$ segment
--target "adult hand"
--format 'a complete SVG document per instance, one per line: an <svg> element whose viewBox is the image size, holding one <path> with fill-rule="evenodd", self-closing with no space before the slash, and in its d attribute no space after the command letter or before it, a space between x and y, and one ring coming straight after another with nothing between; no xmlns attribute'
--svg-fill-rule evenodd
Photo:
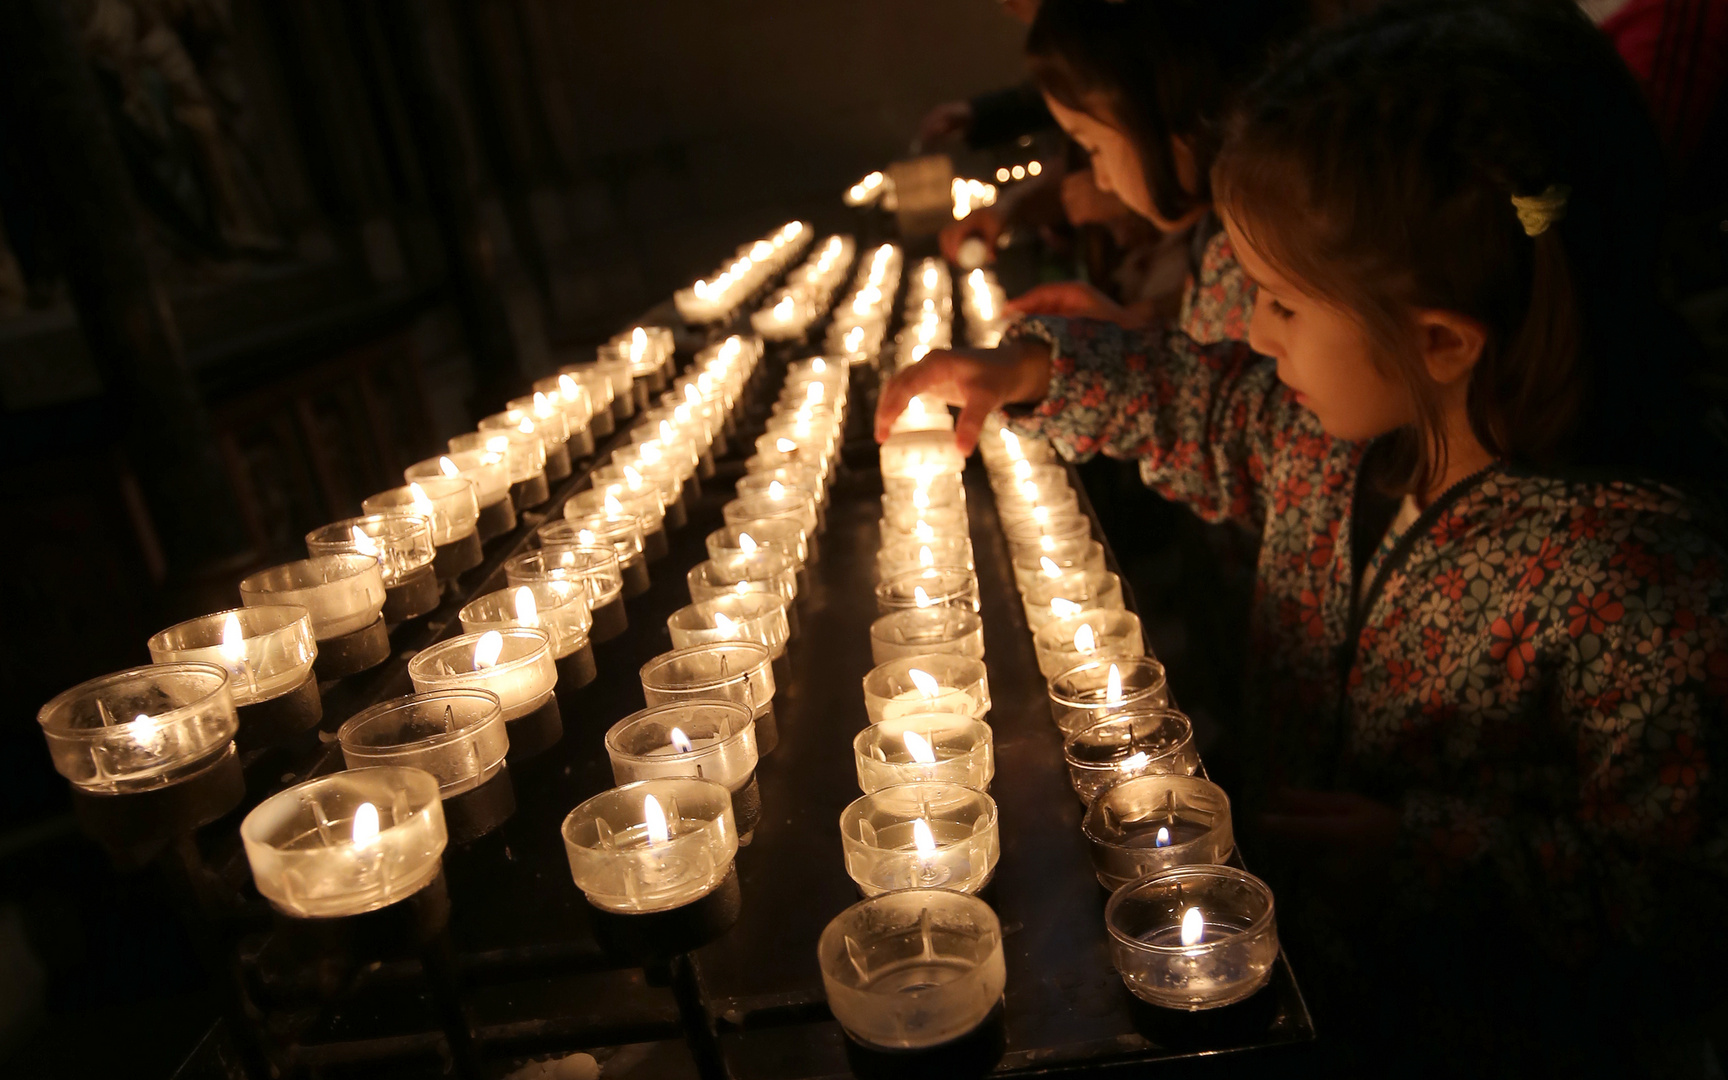
<svg viewBox="0 0 1728 1080"><path fill-rule="evenodd" d="M1064 212L1070 224L1078 226L1092 224L1110 224L1125 215L1132 215L1132 211L1113 194L1105 192L1097 187L1092 170L1086 169L1069 173L1062 179L1061 196Z"/></svg>
<svg viewBox="0 0 1728 1080"><path fill-rule="evenodd" d="M993 349L934 350L923 359L895 376L880 392L874 432L879 443L887 439L892 425L914 395L929 395L962 408L954 431L961 454L969 455L976 446L987 415L1004 404L1041 400L1047 393L1051 363L1049 345L1028 340Z"/></svg>
<svg viewBox="0 0 1728 1080"><path fill-rule="evenodd" d="M951 263L958 263L960 248L967 239L976 237L983 241L987 252L986 262L994 262L997 240L1003 228L1002 220L989 208L974 209L966 218L943 227L939 235L939 245L945 259Z"/></svg>
<svg viewBox="0 0 1728 1080"><path fill-rule="evenodd" d="M952 101L937 105L924 117L919 126L917 138L921 148L927 149L952 136L965 134L970 128L974 119L973 109L969 101Z"/></svg>
<svg viewBox="0 0 1728 1080"><path fill-rule="evenodd" d="M1110 322L1131 329L1140 329L1148 323L1146 317L1118 303L1090 284L1072 281L1049 283L1037 286L1023 294L1008 301L1006 306L1011 310L1031 315L1047 315L1071 318L1084 318Z"/></svg>

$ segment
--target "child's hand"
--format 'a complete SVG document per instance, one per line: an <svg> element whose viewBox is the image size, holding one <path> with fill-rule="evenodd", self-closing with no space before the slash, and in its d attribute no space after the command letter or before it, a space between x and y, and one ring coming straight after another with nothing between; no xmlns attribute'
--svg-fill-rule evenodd
<svg viewBox="0 0 1728 1080"><path fill-rule="evenodd" d="M1003 221L990 208L979 208L972 211L966 218L949 224L942 229L938 238L939 246L945 259L951 263L958 263L961 246L969 239L976 237L984 243L986 262L995 262L997 243L1003 228Z"/></svg>
<svg viewBox="0 0 1728 1080"><path fill-rule="evenodd" d="M1392 851L1401 822L1399 811L1394 807L1355 793L1284 789L1271 794L1268 811L1262 815L1259 823L1268 836L1287 842L1300 853L1303 860L1342 882L1380 877Z"/></svg>
<svg viewBox="0 0 1728 1080"><path fill-rule="evenodd" d="M1085 318L1109 322L1131 329L1141 328L1146 323L1145 319L1116 302L1092 285L1076 281L1041 284L1006 303L1009 309L1031 315L1047 315L1070 318Z"/></svg>
<svg viewBox="0 0 1728 1080"><path fill-rule="evenodd" d="M975 449L987 415L1004 404L1042 400L1047 391L1050 375L1050 352L1047 344L1027 340L995 349L934 350L918 363L899 373L883 388L877 408L875 436L880 443L888 437L891 426L913 396L928 394L962 408L955 431L959 451L968 455Z"/></svg>

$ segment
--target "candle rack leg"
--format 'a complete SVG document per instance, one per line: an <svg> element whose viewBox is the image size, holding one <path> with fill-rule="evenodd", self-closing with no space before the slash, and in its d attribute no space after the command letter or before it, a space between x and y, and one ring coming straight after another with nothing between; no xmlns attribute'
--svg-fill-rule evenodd
<svg viewBox="0 0 1728 1080"><path fill-rule="evenodd" d="M712 1021L703 1002L690 953L683 953L672 957L669 962L670 980L689 1048L697 1064L699 1074L704 1077L721 1078L727 1075Z"/></svg>
<svg viewBox="0 0 1728 1080"><path fill-rule="evenodd" d="M420 925L431 928L419 943L418 954L441 1026L445 1034L457 1076L465 1080L482 1080L483 1075L478 1048L461 1002L459 974L448 930L448 897L440 888L438 897L426 896L431 890L424 890L409 902L422 908ZM444 906L443 912L423 910L428 904Z"/></svg>

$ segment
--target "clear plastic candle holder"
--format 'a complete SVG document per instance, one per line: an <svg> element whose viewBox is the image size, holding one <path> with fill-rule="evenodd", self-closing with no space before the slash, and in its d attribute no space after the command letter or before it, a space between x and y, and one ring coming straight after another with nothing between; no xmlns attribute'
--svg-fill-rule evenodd
<svg viewBox="0 0 1728 1080"><path fill-rule="evenodd" d="M986 666L981 660L954 654L924 654L889 661L872 669L863 680L866 711L871 724L922 713L952 713L983 720L991 707Z"/></svg>
<svg viewBox="0 0 1728 1080"><path fill-rule="evenodd" d="M875 619L870 628L872 662L878 665L910 656L950 653L979 660L984 658L984 642L981 616L968 606L942 605L899 610Z"/></svg>
<svg viewBox="0 0 1728 1080"><path fill-rule="evenodd" d="M932 507L908 518L902 518L897 522L886 517L882 518L879 525L881 544L885 547L912 541L924 541L939 537L965 537L969 535L970 525L967 513L962 507Z"/></svg>
<svg viewBox="0 0 1728 1080"><path fill-rule="evenodd" d="M1082 825L1098 881L1111 891L1139 878L1178 866L1224 864L1235 849L1229 801L1222 789L1201 777L1150 773L1116 783L1093 800Z"/></svg>
<svg viewBox="0 0 1728 1080"><path fill-rule="evenodd" d="M690 904L713 891L728 877L739 846L731 794L719 783L691 778L645 780L612 789L581 803L564 820L561 831L574 882L594 907L619 913L636 914L670 910Z"/></svg>
<svg viewBox="0 0 1728 1080"><path fill-rule="evenodd" d="M1117 968L1129 990L1143 1001L1166 1008L1193 1011L1215 1008L1245 1000L1268 982L1279 950L1272 892L1258 877L1228 866L1184 866L1141 878L1117 889L1106 905L1105 916Z"/></svg>
<svg viewBox="0 0 1728 1080"><path fill-rule="evenodd" d="M1186 715L1174 709L1154 708L1120 712L1100 720L1066 737L1063 751L1072 784L1082 803L1089 805L1103 790L1122 780L1149 773L1177 773L1190 776L1199 767L1199 757L1194 746L1192 724Z"/></svg>
<svg viewBox="0 0 1728 1080"><path fill-rule="evenodd" d="M987 430L980 435L980 450L986 464L992 471L1012 468L1015 462L1024 461L1034 465L1056 462L1056 455L1050 444L1045 439L1020 435L1005 428L999 428L994 432Z"/></svg>
<svg viewBox="0 0 1728 1080"><path fill-rule="evenodd" d="M858 798L842 812L840 821L846 869L865 897L906 888L940 888L973 895L991 880L999 855L997 808L993 799L978 790L953 783L913 782L882 788Z"/></svg>
<svg viewBox="0 0 1728 1080"><path fill-rule="evenodd" d="M1073 571L1036 581L1023 593L1023 606L1028 625L1035 634L1053 619L1076 615L1091 610L1121 610L1124 606L1120 577L1110 571Z"/></svg>
<svg viewBox="0 0 1728 1080"><path fill-rule="evenodd" d="M364 630L379 620L385 600L385 586L381 567L374 557L351 554L330 554L289 563L255 573L242 580L239 587L244 606L296 605L307 610L316 639L322 642Z"/></svg>
<svg viewBox="0 0 1728 1080"><path fill-rule="evenodd" d="M445 546L466 538L476 531L479 514L479 504L474 484L462 477L437 477L412 482L407 485L371 495L363 500L362 506L367 514L417 515L429 521L434 545Z"/></svg>
<svg viewBox="0 0 1728 1080"><path fill-rule="evenodd" d="M488 690L454 688L383 701L351 717L337 732L347 769L354 770L378 766L397 766L421 770L435 777L443 800L477 788L501 770L509 745L500 699Z"/></svg>
<svg viewBox="0 0 1728 1080"><path fill-rule="evenodd" d="M891 427L891 433L931 431L953 432L955 419L946 405L934 397L912 397L905 409L895 420Z"/></svg>
<svg viewBox="0 0 1728 1080"><path fill-rule="evenodd" d="M1077 493L1071 489L1056 493L1043 494L1035 502L1027 503L1013 499L1001 498L997 499L997 516L1004 528L1025 520L1034 519L1041 513L1051 516L1076 515L1080 513Z"/></svg>
<svg viewBox="0 0 1728 1080"><path fill-rule="evenodd" d="M549 455L554 454L567 443L570 431L568 421L560 410L553 409L548 401L543 411L511 407L502 412L483 417L477 425L478 431L511 430L535 435L541 439L544 451Z"/></svg>
<svg viewBox="0 0 1728 1080"><path fill-rule="evenodd" d="M1056 543L1086 541L1092 538L1090 518L1076 513L1063 512L1028 518L1004 526L1003 533L1017 560L1024 551L1045 549L1045 537Z"/></svg>
<svg viewBox="0 0 1728 1080"><path fill-rule="evenodd" d="M505 563L506 581L512 587L548 581L571 581L583 583L588 589L590 610L597 610L619 599L623 588L622 570L616 553L611 547L598 544L594 547L531 551L513 557Z"/></svg>
<svg viewBox="0 0 1728 1080"><path fill-rule="evenodd" d="M1066 737L1118 713L1170 706L1164 666L1154 659L1143 657L1131 660L1096 660L1084 662L1060 672L1049 680L1048 692L1053 720Z"/></svg>
<svg viewBox="0 0 1728 1080"><path fill-rule="evenodd" d="M241 822L241 838L258 890L275 908L291 916L310 919L352 916L382 908L413 895L437 877L448 838L437 778L417 768L375 767L341 772L299 784L262 802Z"/></svg>
<svg viewBox="0 0 1728 1080"><path fill-rule="evenodd" d="M797 597L796 567L786 555L772 548L761 548L747 554L742 552L709 559L697 564L687 573L687 583L692 602L699 602L725 595L742 595L754 592L762 592L780 596L789 606Z"/></svg>
<svg viewBox="0 0 1728 1080"><path fill-rule="evenodd" d="M224 611L179 623L152 636L146 644L155 665L194 661L214 664L228 671L230 690L235 707L271 700L300 687L312 674L312 665L318 653L308 611L295 605L267 605Z"/></svg>
<svg viewBox="0 0 1728 1080"><path fill-rule="evenodd" d="M1107 570L1103 545L1088 535L1082 539L1061 541L1046 537L1015 552L1013 562L1017 588L1024 595L1034 584L1051 577L1050 570L1053 566L1058 574L1073 572L1103 572Z"/></svg>
<svg viewBox="0 0 1728 1080"><path fill-rule="evenodd" d="M708 534L705 541L709 557L715 559L751 552L764 547L777 550L792 560L796 568L802 570L808 558L808 535L800 524L789 519L760 519L729 524Z"/></svg>
<svg viewBox="0 0 1728 1080"><path fill-rule="evenodd" d="M588 393L593 409L593 419L599 421L602 413L611 414L616 392L611 375L592 362L561 366L559 374L570 378Z"/></svg>
<svg viewBox="0 0 1728 1080"><path fill-rule="evenodd" d="M728 524L738 524L751 521L785 519L795 522L809 535L814 535L817 527L817 517L814 499L806 491L782 486L778 495L769 494L745 496L731 500L722 506L723 520Z"/></svg>
<svg viewBox="0 0 1728 1080"><path fill-rule="evenodd" d="M799 452L795 443L787 440L786 445L792 448L787 452L777 449L759 450L745 459L745 468L747 475L790 466L812 469L817 472L826 485L830 480L832 462L827 459L817 460L816 455Z"/></svg>
<svg viewBox="0 0 1728 1080"><path fill-rule="evenodd" d="M651 483L639 490L630 490L625 482L603 483L597 479L597 487L572 495L563 508L566 520L574 520L595 516L633 516L638 522L643 535L664 529L665 505L661 490Z"/></svg>
<svg viewBox="0 0 1728 1080"><path fill-rule="evenodd" d="M818 955L825 993L834 1016L848 1034L861 1043L890 1050L923 1050L960 1039L983 1023L1002 998L1007 980L1000 923L988 903L950 891L914 889L881 895L851 906L829 923L818 941Z"/></svg>
<svg viewBox="0 0 1728 1080"><path fill-rule="evenodd" d="M434 644L415 655L408 664L408 674L418 694L453 688L480 689L498 696L505 721L516 720L541 708L553 694L557 673L550 637L544 629L513 627L476 634L465 634Z"/></svg>
<svg viewBox="0 0 1728 1080"><path fill-rule="evenodd" d="M702 700L721 700L734 702L750 708L753 718L760 720L772 707L776 687L770 655L766 647L754 642L713 642L671 651L655 657L642 666L639 673L645 701L650 706Z"/></svg>
<svg viewBox="0 0 1728 1080"><path fill-rule="evenodd" d="M625 784L640 780L680 777L693 777L717 782L735 795L752 783L760 755L752 711L747 705L732 701L696 699L651 706L626 717L607 730L604 741L616 784ZM747 834L750 826L739 820L740 831Z"/></svg>
<svg viewBox="0 0 1728 1080"><path fill-rule="evenodd" d="M200 771L231 744L239 726L227 671L220 665L196 661L180 661L131 669L89 680L59 694L40 709L38 716L56 771L80 789L107 794L146 791L174 784Z"/></svg>
<svg viewBox="0 0 1728 1080"><path fill-rule="evenodd" d="M541 630L549 637L554 658L560 659L588 645L593 619L588 600L588 591L583 582L553 579L540 579L482 595L469 602L459 611L459 620L465 633L470 635L518 627Z"/></svg>
<svg viewBox="0 0 1728 1080"><path fill-rule="evenodd" d="M616 551L622 565L631 565L643 559L645 550L641 519L630 513L617 514L595 513L546 522L536 529L536 539L543 549L553 550L591 547L597 544L609 545Z"/></svg>
<svg viewBox="0 0 1728 1080"><path fill-rule="evenodd" d="M881 499L882 517L893 522L897 529L910 529L914 521L925 512L934 509L944 509L964 513L968 507L963 488L957 485L936 489L915 486L910 492L885 492ZM900 489L904 483L903 477L893 485Z"/></svg>
<svg viewBox="0 0 1728 1080"><path fill-rule="evenodd" d="M680 648L720 641L753 641L766 647L773 658L778 659L784 654L789 632L786 603L779 595L752 592L744 595L730 594L691 604L677 610L666 621L674 647Z"/></svg>
<svg viewBox="0 0 1728 1080"><path fill-rule="evenodd" d="M1034 646L1041 672L1048 679L1073 666L1092 660L1120 660L1135 659L1146 655L1141 620L1135 613L1124 610L1096 609L1050 620L1034 635Z"/></svg>
<svg viewBox="0 0 1728 1080"><path fill-rule="evenodd" d="M878 613L885 614L912 609L946 606L962 607L977 611L980 604L977 578L972 570L963 566L944 566L940 565L906 571L879 583L875 589Z"/></svg>
<svg viewBox="0 0 1728 1080"><path fill-rule="evenodd" d="M884 477L926 477L962 472L965 463L952 432L942 431L902 432L892 436L881 444L879 452L880 469Z"/></svg>
<svg viewBox="0 0 1728 1080"><path fill-rule="evenodd" d="M431 566L436 555L430 520L416 515L375 513L331 523L306 534L305 541L312 556L349 553L373 557L378 559L386 588L393 588L416 572Z"/></svg>
<svg viewBox="0 0 1728 1080"><path fill-rule="evenodd" d="M887 476L883 477L884 499L904 503L912 503L921 491L935 505L964 505L966 501L963 479L958 471L924 476Z"/></svg>
<svg viewBox="0 0 1728 1080"><path fill-rule="evenodd" d="M446 444L451 451L485 451L503 457L511 484L522 483L544 475L546 464L546 448L539 435L529 432L493 429L468 433L450 438Z"/></svg>
<svg viewBox="0 0 1728 1080"><path fill-rule="evenodd" d="M938 566L959 566L975 571L975 556L970 538L963 536L932 536L927 539L912 539L883 545L878 551L876 567L878 580L886 580L899 574L922 568Z"/></svg>
<svg viewBox="0 0 1728 1080"><path fill-rule="evenodd" d="M595 404L587 386L570 374L560 374L533 381L532 388L537 395L543 395L546 400L563 412L573 434L587 428L595 412ZM523 403L534 399L514 399L509 404L513 407L526 407Z"/></svg>
<svg viewBox="0 0 1728 1080"><path fill-rule="evenodd" d="M1001 469L992 468L989 472L990 483L1000 498L1011 498L1034 502L1039 494L1060 492L1071 488L1066 468L1056 464L1035 464L1029 461L1020 461Z"/></svg>
<svg viewBox="0 0 1728 1080"><path fill-rule="evenodd" d="M510 479L504 456L483 450L471 450L453 452L416 463L405 470L405 478L409 483L445 479L465 479L474 485L477 503L481 507L491 506L505 499L509 495Z"/></svg>
<svg viewBox="0 0 1728 1080"><path fill-rule="evenodd" d="M910 715L868 726L854 738L854 755L860 789L867 794L896 785L920 782L955 784L986 792L994 775L993 734L989 724L955 714L935 713Z"/></svg>
<svg viewBox="0 0 1728 1080"><path fill-rule="evenodd" d="M801 491L812 496L820 507L828 501L826 482L818 470L802 465L781 465L753 472L748 472L735 483L735 492L740 497L770 494L775 484Z"/></svg>

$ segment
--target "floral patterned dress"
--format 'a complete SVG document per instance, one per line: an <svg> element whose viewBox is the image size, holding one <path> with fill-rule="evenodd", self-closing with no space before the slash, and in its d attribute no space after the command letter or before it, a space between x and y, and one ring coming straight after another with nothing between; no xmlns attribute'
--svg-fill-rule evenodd
<svg viewBox="0 0 1728 1080"><path fill-rule="evenodd" d="M1396 806L1403 822L1393 860L1394 906L1419 919L1461 880L1492 892L1551 956L1585 955L1607 935L1636 944L1655 930L1670 881L1694 882L1688 893L1728 897L1728 818L1715 763L1723 758L1728 672L1728 556L1680 493L1652 484L1564 479L1495 466L1446 492L1395 538L1356 540L1372 485L1359 483L1371 445L1333 439L1276 379L1273 364L1237 343L1203 347L1179 333L1125 331L1107 323L1042 317L1022 321L1008 337L1050 342L1054 359L1048 396L1016 425L1049 438L1064 456L1138 458L1146 483L1210 520L1242 522L1261 536L1251 627L1256 758L1266 767L1265 784L1355 791Z"/></svg>

